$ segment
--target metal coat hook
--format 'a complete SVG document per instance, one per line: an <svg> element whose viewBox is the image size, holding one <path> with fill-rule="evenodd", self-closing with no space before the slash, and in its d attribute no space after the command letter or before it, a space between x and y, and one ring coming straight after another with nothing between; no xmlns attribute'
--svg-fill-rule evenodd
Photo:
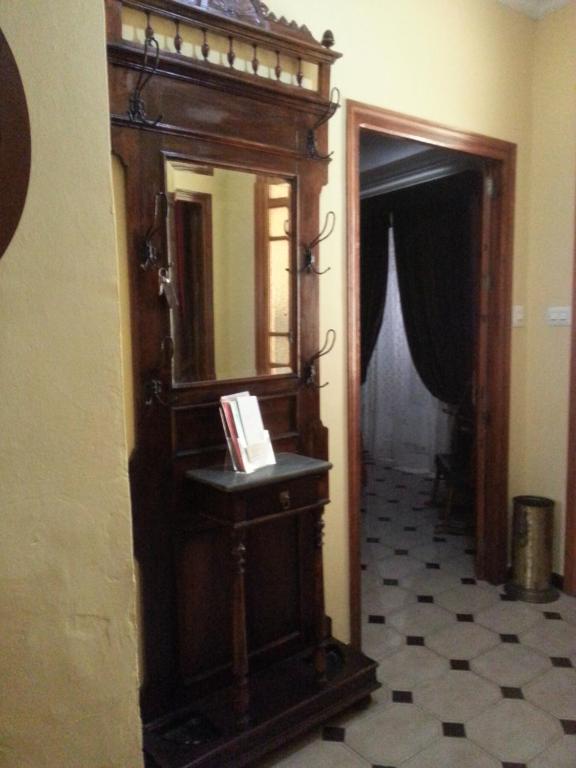
<svg viewBox="0 0 576 768"><path fill-rule="evenodd" d="M336 218L334 211L328 211L321 231L310 243L302 245L304 257L304 264L297 272L301 273L305 272L320 275L326 274L332 268L330 267L320 271L315 268L315 260L314 249L322 242L332 235L335 227ZM285 233L290 236L287 230L287 222L285 222L284 229ZM287 269L286 271L290 272L293 270Z"/></svg>
<svg viewBox="0 0 576 768"><path fill-rule="evenodd" d="M163 385L160 379L152 379L145 382L144 387L144 398L145 405L149 407L156 401L162 406L167 407L170 405L169 401L162 397L163 391Z"/></svg>
<svg viewBox="0 0 576 768"><path fill-rule="evenodd" d="M153 223L148 229L145 236L141 254L141 260L140 265L142 269L147 270L151 267L158 265L160 256L159 249L154 245L153 241L160 228L161 220L165 218L167 214L167 199L165 193L161 191L156 193L155 198Z"/></svg>
<svg viewBox="0 0 576 768"><path fill-rule="evenodd" d="M315 262L314 249L322 242L332 235L335 227L336 217L334 211L329 211L326 216L322 230L310 244L304 246L304 266L301 271L312 272L317 275L322 275L328 272L331 268L331 266L321 271L314 267Z"/></svg>
<svg viewBox="0 0 576 768"><path fill-rule="evenodd" d="M340 105L341 96L339 88L335 87L331 89L330 98L330 102L325 113L308 132L307 137L307 154L309 158L319 160L329 160L332 156L333 152L323 155L319 153L316 141L316 131L333 117Z"/></svg>
<svg viewBox="0 0 576 768"><path fill-rule="evenodd" d="M307 386L313 386L318 389L326 387L329 382L319 385L316 382L316 377L317 373L316 366L316 361L321 357L326 355L331 352L334 347L336 340L336 333L334 329L329 329L326 333L324 344L308 361L304 369L304 384Z"/></svg>
<svg viewBox="0 0 576 768"><path fill-rule="evenodd" d="M154 121L147 118L144 102L142 98L142 92L150 80L156 73L159 63L160 51L158 42L154 36L153 31L148 22L144 44L144 61L139 73L138 81L130 97L129 103L128 114L130 122L137 123L152 127L156 126L162 118L160 114ZM150 46L155 49L154 61L151 67L148 66Z"/></svg>

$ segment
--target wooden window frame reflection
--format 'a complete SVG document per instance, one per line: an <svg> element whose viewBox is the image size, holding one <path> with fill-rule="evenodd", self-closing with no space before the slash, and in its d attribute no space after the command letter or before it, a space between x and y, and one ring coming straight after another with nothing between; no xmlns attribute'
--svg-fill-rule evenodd
<svg viewBox="0 0 576 768"><path fill-rule="evenodd" d="M178 376L174 376L175 382L211 380L215 378L215 352L214 329L212 212L212 194L177 190L168 196L172 211L170 232L172 260L172 268L176 274L175 281L179 305L172 313L177 316L174 323L173 332L183 338L181 324L189 324L192 342L190 350L183 354L178 364ZM182 225L178 211L183 210L178 204L196 206L201 223L201 239L200 258L194 260L194 264L186 266L189 272L192 266L192 279L198 287L196 291L196 302L187 313L185 307L195 300L185 295L188 283L184 270L179 262L181 251ZM176 371L176 360L174 366Z"/></svg>
<svg viewBox="0 0 576 768"><path fill-rule="evenodd" d="M256 359L257 375L274 375L275 369L286 368L294 371L293 330L294 311L291 290L289 301L288 332L272 332L270 325L270 242L280 240L288 242L289 252L289 262L292 263L292 248L290 235L279 237L271 237L269 233L269 211L274 208L289 208L291 221L293 217L292 192L288 197L270 198L269 187L272 180L278 178L273 176L257 176L255 187L255 240L257 257L255 261L256 317ZM273 337L287 338L289 342L289 359L286 363L272 362L270 354L270 339ZM288 178L281 180L292 188Z"/></svg>

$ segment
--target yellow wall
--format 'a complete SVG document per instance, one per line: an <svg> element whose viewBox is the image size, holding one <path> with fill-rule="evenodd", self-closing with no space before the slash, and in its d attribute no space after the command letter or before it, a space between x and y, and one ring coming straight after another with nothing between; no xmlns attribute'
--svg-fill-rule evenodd
<svg viewBox="0 0 576 768"><path fill-rule="evenodd" d="M477 0L360 0L351 10L349 3L331 3L329 15L323 3L311 4L305 0L275 0L274 12L305 21L318 38L328 25L335 34L336 48L344 54L333 68L333 82L340 88L343 99L352 99L467 130L518 143L518 171L514 303L526 303L526 253L529 240L529 183L530 173L532 69L537 23L495 1ZM333 616L338 636L348 637L348 575L346 397L346 345L345 160L345 112L342 108L330 123L330 147L335 152L329 171L329 184L322 194L322 210L336 210L340 230L322 246L322 264L333 268L321 281L321 328L335 327L339 341L333 353L322 360L322 379L331 383L322 393L322 419L330 430L330 453L335 466L331 481L332 503L327 512L326 563L328 612ZM526 329L515 329L513 336L512 417L510 494L523 492L524 484Z"/></svg>
<svg viewBox="0 0 576 768"><path fill-rule="evenodd" d="M30 104L33 138L32 177L27 206L17 235L0 263L0 436L2 497L0 677L4 685L0 708L0 765L7 768L136 768L140 767L134 592L120 350L118 282L111 191L102 3L94 0L61 0L57 5L31 0L0 4L0 23L20 66ZM563 498L568 332L544 327L541 320L544 305L569 302L573 200L575 115L565 100L573 97L574 69L569 31L573 29L574 5L537 23L490 0L364 0L313 4L306 0L273 0L273 11L308 24L317 37L330 25L344 57L333 69L343 96L511 141L519 144L514 302L527 305L528 326L514 331L511 469L510 494L531 491ZM328 605L338 636L347 637L347 573L345 341L345 119L341 109L330 125L331 148L335 150L322 210L335 209L340 227L322 249L322 264L333 268L320 282L322 328L335 327L339 341L333 353L322 361L322 378L332 383L322 394L323 419L331 431L332 503L327 515L326 568ZM546 175L550 184L534 187Z"/></svg>
<svg viewBox="0 0 576 768"><path fill-rule="evenodd" d="M104 40L103 2L59 0L57 7L42 0L0 3L0 24L18 62L28 99L32 131L32 172L26 207L15 238L0 261L0 683L0 765L4 768L136 768L141 764L137 695L137 665L132 550L126 443L123 420L117 261L112 206Z"/></svg>
<svg viewBox="0 0 576 768"><path fill-rule="evenodd" d="M531 163L530 218L526 304L527 304L526 432L524 488L526 492L550 496L556 503L555 571L562 572L564 543L563 528L566 485L570 327L549 327L545 322L546 307L571 305L572 295L571 275L573 256L576 177L576 49L574 33L576 29L576 2L544 18L537 26L533 91L533 139Z"/></svg>

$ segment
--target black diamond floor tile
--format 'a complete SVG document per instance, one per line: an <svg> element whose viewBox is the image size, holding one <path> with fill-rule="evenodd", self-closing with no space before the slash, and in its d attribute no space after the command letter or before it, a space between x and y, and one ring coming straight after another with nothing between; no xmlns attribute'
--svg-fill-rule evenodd
<svg viewBox="0 0 576 768"><path fill-rule="evenodd" d="M567 720L563 719L560 721L564 732L567 735L576 735L576 720Z"/></svg>
<svg viewBox="0 0 576 768"><path fill-rule="evenodd" d="M501 687L501 692L503 697L507 699L515 699L520 700L525 698L521 689L521 688L512 687L508 687L504 686L506 687Z"/></svg>
<svg viewBox="0 0 576 768"><path fill-rule="evenodd" d="M454 659L450 661L450 665L452 670L463 671L470 671L470 663L466 660Z"/></svg>
<svg viewBox="0 0 576 768"><path fill-rule="evenodd" d="M562 657L551 657L551 662L554 667L561 668L570 668L574 666L570 658Z"/></svg>
<svg viewBox="0 0 576 768"><path fill-rule="evenodd" d="M442 723L443 734L445 737L466 738L466 733L464 724L460 723L446 722Z"/></svg>
<svg viewBox="0 0 576 768"><path fill-rule="evenodd" d="M392 690L392 701L395 703L413 703L413 697L412 692L406 691Z"/></svg>

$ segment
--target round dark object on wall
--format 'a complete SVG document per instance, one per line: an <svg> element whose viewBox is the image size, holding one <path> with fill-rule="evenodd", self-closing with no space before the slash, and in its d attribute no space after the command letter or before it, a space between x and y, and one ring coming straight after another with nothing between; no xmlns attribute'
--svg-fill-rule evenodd
<svg viewBox="0 0 576 768"><path fill-rule="evenodd" d="M6 250L18 225L24 207L30 174L31 152L30 124L23 85L14 57L4 36L0 30L0 176L2 182L2 191L0 195L0 258Z"/></svg>

